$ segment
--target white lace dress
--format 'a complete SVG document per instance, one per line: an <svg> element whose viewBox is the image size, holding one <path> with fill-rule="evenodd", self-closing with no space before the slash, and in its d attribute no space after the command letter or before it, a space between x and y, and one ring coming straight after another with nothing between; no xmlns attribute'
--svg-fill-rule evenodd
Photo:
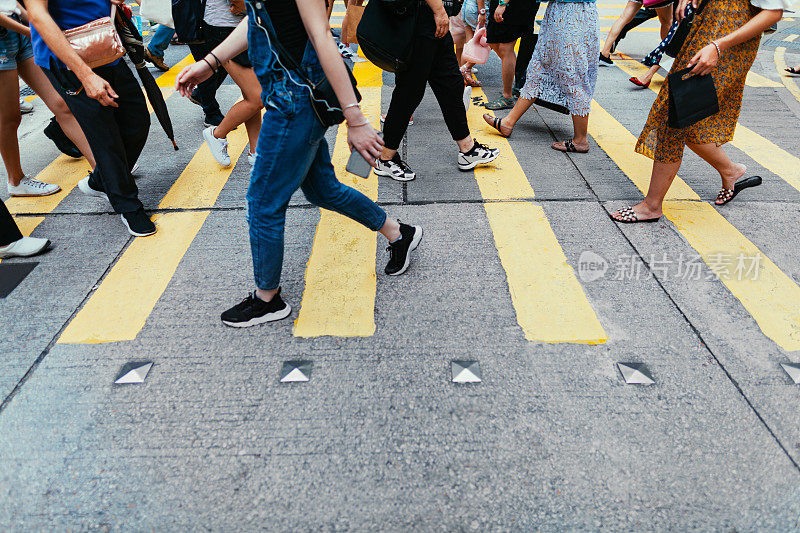
<svg viewBox="0 0 800 533"><path fill-rule="evenodd" d="M536 98L566 107L574 115L585 116L589 114L592 99L596 84L598 70L599 44L597 33L598 14L595 2L568 2L551 0L548 4L541 27L540 35L532 58L528 68L526 82L521 91L522 98L531 99Z"/></svg>

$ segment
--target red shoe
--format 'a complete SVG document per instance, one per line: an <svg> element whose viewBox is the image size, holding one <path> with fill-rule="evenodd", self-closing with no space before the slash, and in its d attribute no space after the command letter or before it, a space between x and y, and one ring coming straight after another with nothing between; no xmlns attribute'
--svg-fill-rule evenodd
<svg viewBox="0 0 800 533"><path fill-rule="evenodd" d="M628 79L630 80L629 81L635 85L642 88L648 88L650 84L650 82L646 83L646 84L642 82L637 78L639 77L632 77Z"/></svg>

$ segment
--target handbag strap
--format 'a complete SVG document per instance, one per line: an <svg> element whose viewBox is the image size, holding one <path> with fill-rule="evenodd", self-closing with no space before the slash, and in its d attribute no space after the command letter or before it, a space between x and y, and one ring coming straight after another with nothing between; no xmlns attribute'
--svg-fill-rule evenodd
<svg viewBox="0 0 800 533"><path fill-rule="evenodd" d="M270 40L277 51L279 56L279 62L284 61L289 64L290 69L296 71L301 77L306 84L310 87L314 87L316 84L309 79L302 67L280 42L272 27L271 22L267 25L263 25L258 21L260 27L269 33Z"/></svg>

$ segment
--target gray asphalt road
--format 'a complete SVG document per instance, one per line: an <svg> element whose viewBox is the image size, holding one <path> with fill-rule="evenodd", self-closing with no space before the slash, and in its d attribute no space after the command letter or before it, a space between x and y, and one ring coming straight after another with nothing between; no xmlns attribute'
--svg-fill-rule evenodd
<svg viewBox="0 0 800 533"><path fill-rule="evenodd" d="M765 181L720 210L709 206L720 186L711 169L690 153L680 173L685 185L668 218L646 227L614 225L607 213L642 198L635 182L648 169L646 160L631 159L627 136L638 136L655 93L629 84L631 61L600 70L589 155L566 155L550 150L550 142L570 136L569 118L533 108L507 142L480 130L479 140L503 149L503 157L489 174L457 172L454 150L432 94L427 94L408 133L407 159L420 178L404 185L381 178L374 194L391 215L425 227L425 238L407 275L384 277L385 243L375 245L374 303L361 289L351 295L375 330L365 336L295 337L295 319L245 330L224 328L217 315L253 289L245 211L249 166L243 157L221 182L203 154L199 108L175 95L168 100L182 150L176 153L155 124L139 170L141 198L162 228L157 246L130 239L105 204L73 190L55 205L13 203L19 221L55 242L28 277L0 304L0 529L5 530L539 530L800 530L800 391L779 364L799 360L797 299L800 257L798 236L800 104L778 67L800 60L798 49L776 50L775 43L800 32L790 19L762 46L746 96L738 136L728 152ZM282 294L302 315L315 301L331 324L351 305L338 292L322 293L310 278L316 264L325 265L336 286L349 287L357 264L372 265L372 253L350 254L363 240L350 236L334 248L321 238L328 222L299 195L288 212ZM38 100L35 114L24 118L21 143L25 168L65 183L79 164L62 161L40 130L49 115ZM711 256L735 250L757 266L751 276L724 275ZM122 365L132 361L155 362L143 385L112 385ZM479 360L483 382L469 385L451 383L452 360ZM615 363L644 362L656 383L650 386L627 385ZM279 383L284 360L311 360L310 382ZM620 51L640 59L655 43L657 33L643 30L623 42ZM499 63L493 58L478 74L489 97L498 94ZM393 83L387 74L375 97L386 111ZM502 196L521 178L536 193ZM226 107L238 98L235 86L225 85L219 95ZM605 336L598 345L585 342L595 320ZM167 59L174 64L188 53L185 47L171 47ZM601 5L601 16L613 16L621 8ZM575 336L562 342L544 342L552 334ZM327 322L316 318L310 329L326 331ZM164 204L168 191L184 203ZM593 264L606 269L598 278L588 268ZM350 235L333 223L335 236ZM337 131L326 135L333 148Z"/></svg>

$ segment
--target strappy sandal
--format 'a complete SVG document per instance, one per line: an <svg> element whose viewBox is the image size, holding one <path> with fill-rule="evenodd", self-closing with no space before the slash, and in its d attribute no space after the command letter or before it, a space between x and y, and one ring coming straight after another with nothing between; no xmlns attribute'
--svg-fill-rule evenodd
<svg viewBox="0 0 800 533"><path fill-rule="evenodd" d="M796 75L800 75L800 68L796 67L788 67L790 68L786 68L785 71L791 74Z"/></svg>
<svg viewBox="0 0 800 533"><path fill-rule="evenodd" d="M617 222L624 223L650 223L659 221L661 217L658 217L646 219L639 219L638 215L635 212L632 207L626 207L619 210L616 214L618 214L619 218L615 217L614 214L610 215L611 219Z"/></svg>
<svg viewBox="0 0 800 533"><path fill-rule="evenodd" d="M582 150L577 149L573 141L571 139L563 141L564 145L564 149L559 148L555 146L556 142L550 147L556 150L561 152L572 153L588 153L590 149Z"/></svg>
<svg viewBox="0 0 800 533"><path fill-rule="evenodd" d="M487 113L483 115L484 120L491 126L497 130L501 136L506 138L510 137L511 133L507 135L502 131L502 119L491 115ZM513 128L512 131L513 134Z"/></svg>
<svg viewBox="0 0 800 533"><path fill-rule="evenodd" d="M757 186L762 184L763 180L760 176L751 176L737 181L732 189L722 188L716 197L715 204L721 206L726 204L733 200L735 196L739 194L743 190L748 188Z"/></svg>

